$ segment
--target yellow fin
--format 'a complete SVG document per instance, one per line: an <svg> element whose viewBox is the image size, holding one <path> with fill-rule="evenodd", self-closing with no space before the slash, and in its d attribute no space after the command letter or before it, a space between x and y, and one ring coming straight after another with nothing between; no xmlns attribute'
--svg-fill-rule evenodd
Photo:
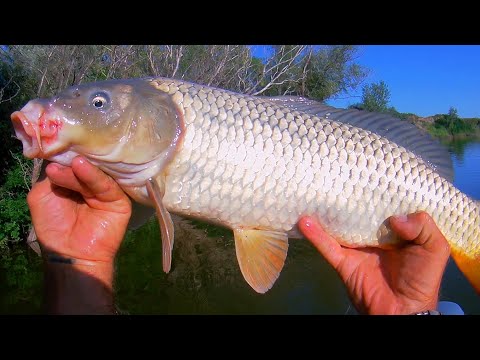
<svg viewBox="0 0 480 360"><path fill-rule="evenodd" d="M462 249L451 247L451 254L455 262L460 270L464 275L476 291L480 294L480 255L472 256L466 253Z"/></svg>
<svg viewBox="0 0 480 360"><path fill-rule="evenodd" d="M234 229L235 244L237 257L240 268L243 275L248 284L258 293L265 293L271 288L279 276L284 264L287 255L288 247L288 238L286 233L265 230L243 229Z"/></svg>

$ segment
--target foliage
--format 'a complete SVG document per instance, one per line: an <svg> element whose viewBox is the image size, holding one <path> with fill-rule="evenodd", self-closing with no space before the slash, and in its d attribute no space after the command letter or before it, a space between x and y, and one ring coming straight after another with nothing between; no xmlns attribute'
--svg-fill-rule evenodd
<svg viewBox="0 0 480 360"><path fill-rule="evenodd" d="M41 266L42 260L37 255L30 251L26 251L25 246L16 245L9 253L0 255L0 313L11 314L24 314L41 313L42 297L38 295L42 293L42 277Z"/></svg>
<svg viewBox="0 0 480 360"><path fill-rule="evenodd" d="M462 134L475 133L475 123L470 121L466 121L463 119L459 118L458 113L456 108L450 107L448 114L445 114L437 118L434 123L434 127L435 131L440 132L444 135L445 131L447 135L456 136L454 135Z"/></svg>
<svg viewBox="0 0 480 360"><path fill-rule="evenodd" d="M16 154L21 151L21 143L15 138L12 124L9 120L12 112L22 107L29 99L32 95L32 83L20 65L15 66L5 61L0 61L0 134L1 138L0 145L0 186L4 183L7 172L18 162L12 155L12 153Z"/></svg>
<svg viewBox="0 0 480 360"><path fill-rule="evenodd" d="M334 46L325 46L320 48L316 51L312 50L311 56L306 56L300 64L300 68L305 68L307 73L305 79L297 84L295 93L304 96L320 100L325 100L343 93L348 93L356 89L365 79L368 74L367 69L355 62L357 55L358 47L349 45L336 45Z"/></svg>
<svg viewBox="0 0 480 360"><path fill-rule="evenodd" d="M435 124L428 124L427 129L427 130L432 136L440 138L446 137L450 135L448 131L445 127L435 126Z"/></svg>
<svg viewBox="0 0 480 360"><path fill-rule="evenodd" d="M350 108L356 108L367 111L383 113L389 113L393 115L399 114L394 107L390 107L389 109L388 105L390 101L390 91L387 85L384 81L379 81L381 82L368 84L363 86L362 91L362 99L361 103L350 106Z"/></svg>
<svg viewBox="0 0 480 360"><path fill-rule="evenodd" d="M418 116L412 113L403 113L399 112L394 108L396 107L390 107L389 109L388 107L387 113L388 113L393 116L402 120L412 120L416 118L418 118Z"/></svg>
<svg viewBox="0 0 480 360"><path fill-rule="evenodd" d="M20 154L11 154L16 161L15 165L10 168L6 175L4 183L0 185L0 253L8 253L12 244L20 242L27 237L30 223L30 217L28 207L26 201L26 196L29 190L29 178L31 171L31 161L26 159Z"/></svg>

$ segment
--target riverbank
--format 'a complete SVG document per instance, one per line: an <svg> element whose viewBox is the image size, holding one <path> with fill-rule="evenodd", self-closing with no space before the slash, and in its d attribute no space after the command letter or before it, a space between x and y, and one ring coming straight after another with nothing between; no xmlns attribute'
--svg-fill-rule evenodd
<svg viewBox="0 0 480 360"><path fill-rule="evenodd" d="M480 140L480 129L477 129L475 132L471 133L461 133L453 135L449 134L441 134L439 135L434 132L426 130L431 134L431 135L443 142L447 142L458 141L462 140L471 141Z"/></svg>
<svg viewBox="0 0 480 360"><path fill-rule="evenodd" d="M426 121L421 118L417 119L411 119L410 121L415 125L421 129L429 133L433 137L438 139L443 142L447 142L461 140L472 140L470 141L480 140L480 125L476 125L473 131L469 131L461 132L454 134L449 133L447 128L443 127L439 127L435 126L433 121Z"/></svg>

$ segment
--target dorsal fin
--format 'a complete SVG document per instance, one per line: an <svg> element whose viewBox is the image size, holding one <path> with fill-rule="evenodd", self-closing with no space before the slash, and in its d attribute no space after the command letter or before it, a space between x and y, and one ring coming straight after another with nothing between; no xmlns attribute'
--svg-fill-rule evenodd
<svg viewBox="0 0 480 360"><path fill-rule="evenodd" d="M295 111L305 112L320 117L344 123L373 132L405 148L421 158L434 170L441 176L453 184L454 173L451 156L446 148L437 140L432 137L426 132L411 123L387 114L377 113L354 109L339 109L316 101L301 97L293 96L279 96L275 97L261 97L279 105L287 107Z"/></svg>

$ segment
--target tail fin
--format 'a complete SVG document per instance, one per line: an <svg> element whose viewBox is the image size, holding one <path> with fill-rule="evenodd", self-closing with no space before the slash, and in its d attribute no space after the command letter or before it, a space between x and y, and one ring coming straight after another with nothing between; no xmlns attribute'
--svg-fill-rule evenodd
<svg viewBox="0 0 480 360"><path fill-rule="evenodd" d="M473 233L473 240L468 250L462 249L458 247L452 247L451 253L454 260L460 270L479 294L480 294L480 202L476 201L477 211L476 228Z"/></svg>
<svg viewBox="0 0 480 360"><path fill-rule="evenodd" d="M476 254L476 256L470 256L462 252L457 249L452 249L452 256L461 272L462 272L469 281L476 291L480 294L480 254Z"/></svg>

